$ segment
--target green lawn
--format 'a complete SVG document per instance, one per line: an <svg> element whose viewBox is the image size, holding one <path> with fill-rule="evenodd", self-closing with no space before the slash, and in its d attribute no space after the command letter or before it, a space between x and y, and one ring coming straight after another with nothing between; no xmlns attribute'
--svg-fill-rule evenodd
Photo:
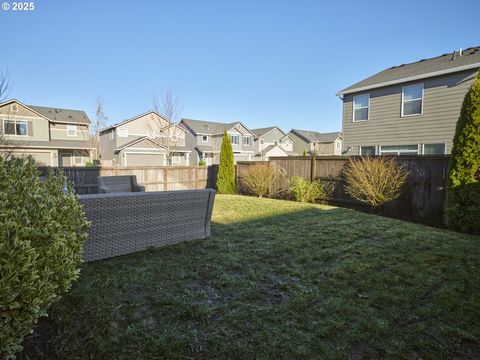
<svg viewBox="0 0 480 360"><path fill-rule="evenodd" d="M81 276L68 295L52 309L50 319L41 324L39 332L29 340L22 358L100 359L215 358L225 359L364 358L420 359L436 358L480 358L480 237L472 236L338 208L240 196L217 196L211 238L84 265Z"/></svg>

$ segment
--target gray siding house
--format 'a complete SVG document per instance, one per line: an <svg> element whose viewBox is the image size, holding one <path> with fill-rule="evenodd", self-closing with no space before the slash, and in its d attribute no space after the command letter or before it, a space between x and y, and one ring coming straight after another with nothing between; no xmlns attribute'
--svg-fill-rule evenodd
<svg viewBox="0 0 480 360"><path fill-rule="evenodd" d="M293 139L278 127L270 127L254 129L251 131L255 135L254 144L254 160L264 161L268 161L269 158L273 156L289 156L296 155L293 151Z"/></svg>
<svg viewBox="0 0 480 360"><path fill-rule="evenodd" d="M111 166L164 166L168 165L175 166L186 166L190 165L190 157L191 151L186 145L187 132L184 128L170 122L154 111L150 111L111 126L100 131L99 137L100 159L102 165Z"/></svg>
<svg viewBox="0 0 480 360"><path fill-rule="evenodd" d="M336 94L343 100L343 151L347 155L368 154L450 154L456 125L464 97L480 68L480 55L479 46L439 56L389 68L342 90Z"/></svg>
<svg viewBox="0 0 480 360"><path fill-rule="evenodd" d="M254 135L245 125L240 122L226 123L188 119L182 119L179 125L186 129L190 135L187 138L187 146L196 150L192 154L193 164L198 164L199 160L204 160L207 165L218 164L221 145L222 143L224 131L226 131L230 138L234 155L234 162L253 160L254 150L253 143Z"/></svg>
<svg viewBox="0 0 480 360"><path fill-rule="evenodd" d="M32 105L26 105L15 99L12 99L0 104L0 153L5 152L18 156L32 156L38 164L50 166L85 166L86 161L90 161L93 148L89 134L90 120L84 111L60 108L47 107Z"/></svg>
<svg viewBox="0 0 480 360"><path fill-rule="evenodd" d="M293 129L287 134L294 140L293 147L293 151L301 156L305 153L308 155L342 155L342 133L338 132L322 133L313 131Z"/></svg>

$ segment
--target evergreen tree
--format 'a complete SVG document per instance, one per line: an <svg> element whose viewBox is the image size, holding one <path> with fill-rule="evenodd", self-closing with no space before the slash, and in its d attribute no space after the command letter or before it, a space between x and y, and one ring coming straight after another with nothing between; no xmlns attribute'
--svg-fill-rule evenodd
<svg viewBox="0 0 480 360"><path fill-rule="evenodd" d="M229 137L225 130L223 137L220 154L220 160L217 178L217 188L219 193L224 194L235 194L236 192L235 172L234 163L234 159L232 145Z"/></svg>
<svg viewBox="0 0 480 360"><path fill-rule="evenodd" d="M452 156L450 161L448 182L447 187L447 197L445 209L445 219L446 223L450 228L462 231L480 234L480 75L478 75L475 81L465 96L459 119L457 123L455 136L453 142Z"/></svg>

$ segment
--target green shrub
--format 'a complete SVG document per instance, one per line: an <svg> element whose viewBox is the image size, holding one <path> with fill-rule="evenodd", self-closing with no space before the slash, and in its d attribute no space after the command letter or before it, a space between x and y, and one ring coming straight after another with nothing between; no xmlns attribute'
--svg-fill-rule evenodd
<svg viewBox="0 0 480 360"><path fill-rule="evenodd" d="M87 161L85 164L86 167L94 167L97 165L92 161Z"/></svg>
<svg viewBox="0 0 480 360"><path fill-rule="evenodd" d="M296 201L303 202L313 202L320 197L325 195L321 182L317 179L315 182L311 182L299 176L294 176L289 179L289 190L290 194L292 194Z"/></svg>
<svg viewBox="0 0 480 360"><path fill-rule="evenodd" d="M71 186L67 193L61 191L65 180L60 176L54 176L51 171L44 182L40 180L35 162L31 157L24 159L13 157L7 160L0 158L0 358L13 357L16 352L20 351L23 337L32 331L40 316L45 316L49 306L70 288L71 282L78 277L82 246L87 235L88 224L73 192Z"/></svg>
<svg viewBox="0 0 480 360"><path fill-rule="evenodd" d="M453 229L473 233L480 234L480 75L478 75L475 81L465 96L459 118L457 123L449 169L449 173L447 185L447 196L445 208L445 221L448 226Z"/></svg>
<svg viewBox="0 0 480 360"><path fill-rule="evenodd" d="M268 163L266 164L256 164L250 167L246 170L245 174L242 179L242 182L249 191L261 198L266 195L274 195L274 186L275 180L279 177L280 173L278 167L272 164Z"/></svg>
<svg viewBox="0 0 480 360"><path fill-rule="evenodd" d="M364 157L356 160L350 160L348 165L345 169L343 174L345 179L345 191L354 199L372 206L373 207L379 207L392 200L396 199L400 194L408 176L408 171L398 164L394 158L375 157Z"/></svg>
<svg viewBox="0 0 480 360"><path fill-rule="evenodd" d="M217 178L217 189L219 193L224 194L235 194L236 192L235 172L233 151L229 136L225 130L223 137L220 154L220 160Z"/></svg>
<svg viewBox="0 0 480 360"><path fill-rule="evenodd" d="M206 161L204 159L200 159L198 163L198 166L206 166Z"/></svg>

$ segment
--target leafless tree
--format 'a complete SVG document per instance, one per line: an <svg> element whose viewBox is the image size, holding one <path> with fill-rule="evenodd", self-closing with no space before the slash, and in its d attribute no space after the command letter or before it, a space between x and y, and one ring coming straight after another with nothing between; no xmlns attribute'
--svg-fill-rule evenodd
<svg viewBox="0 0 480 360"><path fill-rule="evenodd" d="M94 150L95 154L94 155L94 159L97 160L99 159L99 134L100 130L104 128L107 124L108 118L104 111L104 101L97 95L95 106L95 119L93 125L91 128L90 138L91 140L91 146Z"/></svg>
<svg viewBox="0 0 480 360"><path fill-rule="evenodd" d="M159 135L161 139L161 144L166 147L167 165L173 165L173 156L176 152L175 151L181 139L185 139L185 133L176 126L180 120L184 105L183 101L176 91L172 88L167 88L162 94L160 98L158 96L154 95L152 99L154 110L168 122L168 127L158 128L159 123L153 123L149 126L154 133Z"/></svg>
<svg viewBox="0 0 480 360"><path fill-rule="evenodd" d="M11 89L10 75L9 75L8 71L3 71L5 72L0 72L0 103L3 103L7 98Z"/></svg>

